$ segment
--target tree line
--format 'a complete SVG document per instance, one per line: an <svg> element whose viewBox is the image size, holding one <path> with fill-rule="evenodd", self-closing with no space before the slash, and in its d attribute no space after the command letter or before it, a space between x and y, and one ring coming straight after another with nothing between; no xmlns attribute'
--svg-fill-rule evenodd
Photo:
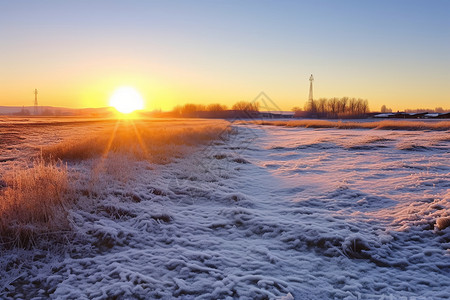
<svg viewBox="0 0 450 300"><path fill-rule="evenodd" d="M431 108L425 108L409 109L405 109L405 112L408 113L421 113L425 112L432 113L446 113L450 112L450 109L445 109L442 107L437 107L433 109Z"/></svg>
<svg viewBox="0 0 450 300"><path fill-rule="evenodd" d="M405 109L404 112L407 113L426 113L424 112L431 113L446 113L450 112L450 109L445 109L442 107L435 107L434 109L430 108L425 108L409 109ZM392 113L393 111L392 109L387 107L386 105L382 105L380 111L382 113Z"/></svg>
<svg viewBox="0 0 450 300"><path fill-rule="evenodd" d="M310 100L306 103L304 107L304 111L311 115L315 115L319 117L326 117L330 118L352 116L360 116L364 115L369 112L369 107L368 100L359 98L358 99L354 98L345 97L339 98L333 97L335 98L322 98L315 100ZM302 109L298 107L294 107L292 111L301 113Z"/></svg>
<svg viewBox="0 0 450 300"><path fill-rule="evenodd" d="M187 104L175 106L172 111L175 115L182 116L188 116L194 114L198 112L222 112L228 110L228 106L222 104L216 103L211 104L207 105L187 103ZM232 106L230 110L243 111L247 111L258 112L260 106L258 102L239 101Z"/></svg>

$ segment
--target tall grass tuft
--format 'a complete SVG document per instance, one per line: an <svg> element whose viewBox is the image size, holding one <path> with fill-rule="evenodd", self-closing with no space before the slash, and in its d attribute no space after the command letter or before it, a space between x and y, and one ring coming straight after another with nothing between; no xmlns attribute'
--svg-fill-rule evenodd
<svg viewBox="0 0 450 300"><path fill-rule="evenodd" d="M7 185L0 190L0 244L6 248L18 247L23 248L30 248L50 238L55 238L59 239L64 235L60 234L70 229L70 224L67 217L67 206L70 205L69 184L66 166L60 162L46 163L43 159L39 159L34 162L32 167L24 169L15 166L12 171L4 176L3 180Z"/></svg>

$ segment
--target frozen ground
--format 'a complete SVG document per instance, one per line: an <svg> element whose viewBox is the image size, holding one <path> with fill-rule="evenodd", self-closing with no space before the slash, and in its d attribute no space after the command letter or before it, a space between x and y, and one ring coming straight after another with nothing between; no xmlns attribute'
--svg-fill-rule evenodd
<svg viewBox="0 0 450 300"><path fill-rule="evenodd" d="M434 224L437 217L450 216L450 132L286 128L269 126L241 125L231 140L215 143L190 156L166 165L155 165L115 157L109 174L97 179L94 192L81 193L82 207L72 211L74 226L80 237L70 243L65 254L35 252L28 261L18 259L31 253L7 252L2 254L2 272L0 298L45 298L102 299L110 298L255 299L450 299L450 226L443 230L436 229ZM89 177L90 161L69 165L80 177L80 191Z"/></svg>

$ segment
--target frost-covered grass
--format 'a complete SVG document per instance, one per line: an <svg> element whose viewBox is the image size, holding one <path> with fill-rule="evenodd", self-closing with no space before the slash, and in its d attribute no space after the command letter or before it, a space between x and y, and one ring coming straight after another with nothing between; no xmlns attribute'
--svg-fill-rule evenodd
<svg viewBox="0 0 450 300"><path fill-rule="evenodd" d="M28 248L32 247L49 238L55 239L61 239L65 231L70 229L69 223L67 217L67 209L71 204L70 184L68 180L67 169L65 165L60 162L47 163L40 159L35 161L32 167L26 168L14 166L3 178L3 187L0 191L0 244L7 248L15 247Z"/></svg>
<svg viewBox="0 0 450 300"><path fill-rule="evenodd" d="M0 263L0 298L134 299L435 299L450 299L448 274L450 270L450 227L446 227L450 215L449 172L450 146L447 131L346 130L244 125L238 125L229 140L215 141L167 164L158 164L117 150L104 158L101 154L85 160L68 161L69 173L75 170L80 178L77 184L79 205L69 211L74 232L81 234L79 239L73 239L63 255L46 255L36 249L32 251L34 259L25 260L17 254L17 249L2 252ZM191 147L181 144L180 150Z"/></svg>
<svg viewBox="0 0 450 300"><path fill-rule="evenodd" d="M415 121L388 120L369 122L336 121L320 120L312 120L307 119L303 120L279 121L246 121L240 122L244 124L267 125L291 127L320 128L354 129L371 129L394 130L450 130L450 121L431 122Z"/></svg>
<svg viewBox="0 0 450 300"><path fill-rule="evenodd" d="M82 193L92 194L98 192L99 186L107 185L103 177L111 176L125 182L134 177L132 166L133 160L144 159L153 163L167 163L192 151L195 147L219 138L225 138L231 130L227 122L217 121L204 121L200 120L189 122L176 121L156 122L123 120L113 123L108 121L102 125L102 130L91 133L87 132L81 137L73 138L66 136L61 142L42 148L39 158L34 161L30 168L26 163L12 165L0 180L0 247L11 248L11 247L32 248L48 237L62 240L66 232L71 229L68 219L68 209ZM80 189L77 176L68 176L69 170L61 160L74 162L94 158L90 166L90 176L85 186ZM67 123L63 126L75 126Z"/></svg>
<svg viewBox="0 0 450 300"><path fill-rule="evenodd" d="M113 126L109 126L105 131L92 134L88 134L82 138L72 139L67 140L55 145L43 148L42 153L45 158L53 158L67 160L82 160L94 157L103 156L107 156L110 152L119 153L130 155L138 159L145 159L154 162L164 163L170 161L173 157L182 156L185 150L182 146L195 146L209 142L220 137L224 139L231 129L226 121L215 121L207 122L203 121L181 122L155 122L153 123L140 120L119 120Z"/></svg>

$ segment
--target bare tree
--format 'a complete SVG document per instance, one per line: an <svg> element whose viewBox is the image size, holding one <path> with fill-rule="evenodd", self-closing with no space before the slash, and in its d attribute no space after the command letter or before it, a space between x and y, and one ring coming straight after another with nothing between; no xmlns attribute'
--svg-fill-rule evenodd
<svg viewBox="0 0 450 300"><path fill-rule="evenodd" d="M191 116L195 114L196 112L201 111L205 111L206 109L205 105L197 104L193 104L189 103L182 106L178 105L173 108L173 113L178 116Z"/></svg>
<svg viewBox="0 0 450 300"><path fill-rule="evenodd" d="M369 108L368 101L367 99L361 99L361 106L360 104L361 109L360 114L365 114L369 112Z"/></svg>
<svg viewBox="0 0 450 300"><path fill-rule="evenodd" d="M347 111L347 109L348 97L344 97L340 99L340 112L342 113L346 113Z"/></svg>
<svg viewBox="0 0 450 300"><path fill-rule="evenodd" d="M211 104L207 105L206 110L209 111L224 111L228 109L226 105L224 105L217 103L213 103L215 104Z"/></svg>
<svg viewBox="0 0 450 300"><path fill-rule="evenodd" d="M325 98L321 98L318 100L309 100L305 105L305 111L313 113L318 113L323 116L335 117L340 116L363 115L369 112L369 108L368 101L365 99L347 98L349 97L337 98L336 97L329 99Z"/></svg>
<svg viewBox="0 0 450 300"><path fill-rule="evenodd" d="M392 111L392 109L386 107L386 105L382 105L381 108L381 113L391 113Z"/></svg>
<svg viewBox="0 0 450 300"><path fill-rule="evenodd" d="M236 103L232 106L233 111L234 110L247 111L259 111L259 103L257 102L250 102L244 101L240 101Z"/></svg>
<svg viewBox="0 0 450 300"><path fill-rule="evenodd" d="M305 111L310 111L308 112L316 113L317 111L317 101L316 101L312 99L308 101L305 105Z"/></svg>
<svg viewBox="0 0 450 300"><path fill-rule="evenodd" d="M350 100L349 98L349 113L354 114L356 111L357 104L357 100L355 98L351 98Z"/></svg>
<svg viewBox="0 0 450 300"><path fill-rule="evenodd" d="M328 100L328 112L332 114L333 115L335 115L337 112L337 98L332 98Z"/></svg>
<svg viewBox="0 0 450 300"><path fill-rule="evenodd" d="M327 112L327 99L325 98L320 98L318 101L318 106L317 108L319 113L324 114Z"/></svg>

